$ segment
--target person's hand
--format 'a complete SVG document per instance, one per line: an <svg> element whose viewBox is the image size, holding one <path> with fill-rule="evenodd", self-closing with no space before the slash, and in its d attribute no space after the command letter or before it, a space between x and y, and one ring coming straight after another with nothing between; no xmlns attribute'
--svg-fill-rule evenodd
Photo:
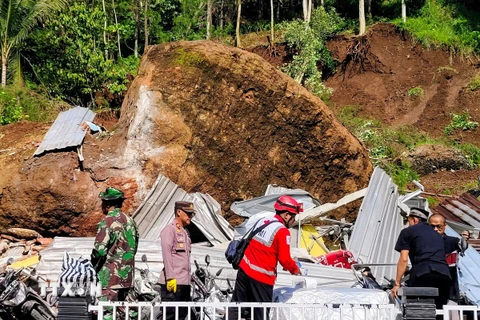
<svg viewBox="0 0 480 320"><path fill-rule="evenodd" d="M398 297L398 290L400 287L400 285L396 284L395 284L393 288L391 290L391 294L393 298L394 298Z"/></svg>
<svg viewBox="0 0 480 320"><path fill-rule="evenodd" d="M167 290L167 291L171 292L176 293L177 289L177 281L174 277L174 279L167 280L166 286Z"/></svg>

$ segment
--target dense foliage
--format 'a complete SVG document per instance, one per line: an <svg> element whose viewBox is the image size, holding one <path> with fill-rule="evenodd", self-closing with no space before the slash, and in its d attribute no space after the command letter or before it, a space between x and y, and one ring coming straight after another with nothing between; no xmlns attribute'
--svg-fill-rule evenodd
<svg viewBox="0 0 480 320"><path fill-rule="evenodd" d="M0 35L4 40L0 45L3 53L8 51L9 56L3 61L9 68L5 82L16 86L23 85L51 99L61 99L71 104L100 108L105 107L116 108L120 106L129 83L136 73L141 56L148 45L171 41L205 39L208 35L213 39L231 44L235 43L235 26L237 18L237 0L0 0ZM305 20L302 6L303 0L274 0L272 9L270 1L256 0L242 0L241 20L239 24L240 34L269 30L273 13L274 28L284 36L274 40L286 42L294 52L293 60L282 69L318 96L327 99L331 91L322 84L322 75L333 73L336 67L325 45L325 41L336 32L358 32L358 0L324 0L324 6L319 5L320 1L313 1L314 7L310 20ZM467 54L477 54L480 50L480 15L475 0L406 0L408 19L404 25L399 18L401 10L401 0L365 0L367 20L370 24L376 21L394 21L426 45L446 46ZM0 100L0 116L3 124L16 121L25 116L25 110L14 109L8 98ZM471 90L478 89L478 79L472 79ZM211 22L210 32L207 32L209 17Z"/></svg>

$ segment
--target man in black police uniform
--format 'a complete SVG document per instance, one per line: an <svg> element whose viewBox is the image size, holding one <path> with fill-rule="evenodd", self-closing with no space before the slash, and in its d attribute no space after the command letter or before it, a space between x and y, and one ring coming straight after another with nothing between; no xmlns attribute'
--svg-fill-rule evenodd
<svg viewBox="0 0 480 320"><path fill-rule="evenodd" d="M428 215L428 211L418 208L411 208L408 218L409 227L402 230L395 246L395 250L401 253L398 261L395 286L392 290L392 296L396 297L400 282L406 270L409 257L412 265L410 276L407 285L411 287L435 287L439 289L439 296L435 299L436 309L441 309L443 305L447 303L451 281L450 272L445 257L444 240L432 227L427 224Z"/></svg>

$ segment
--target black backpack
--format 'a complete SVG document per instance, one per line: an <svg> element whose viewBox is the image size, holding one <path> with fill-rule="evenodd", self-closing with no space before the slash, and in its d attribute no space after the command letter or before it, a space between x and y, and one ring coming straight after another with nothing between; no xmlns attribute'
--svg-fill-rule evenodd
<svg viewBox="0 0 480 320"><path fill-rule="evenodd" d="M275 222L280 222L277 220L266 223L263 225L256 229L255 228L258 222L241 238L232 240L229 244L225 252L225 256L228 262L232 264L233 269L237 270L247 248L252 238L261 231L269 225Z"/></svg>

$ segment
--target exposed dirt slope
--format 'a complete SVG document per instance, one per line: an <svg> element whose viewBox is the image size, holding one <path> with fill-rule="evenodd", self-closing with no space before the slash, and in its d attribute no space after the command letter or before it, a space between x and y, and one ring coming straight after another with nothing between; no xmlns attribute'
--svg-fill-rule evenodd
<svg viewBox="0 0 480 320"><path fill-rule="evenodd" d="M350 105L359 106L361 116L378 119L391 126L411 125L418 130L435 137L441 136L443 130L451 121L450 113L460 114L465 111L471 115L474 121L480 122L480 90L471 91L466 87L474 75L480 73L478 62L470 58L463 58L442 49L426 49L413 41L392 24L380 23L370 28L364 37L353 37L338 36L326 44L339 64L336 73L325 81L326 85L334 89L331 99L331 106L333 110ZM461 194L469 187L473 187L480 170L457 170L432 173L421 177L421 182L429 193ZM264 45L251 50L265 58L277 68L290 60L288 53L283 45L276 47L278 55L272 56ZM467 142L480 146L480 127L472 131L461 131L453 134L452 138L459 142ZM424 90L424 97L408 96L408 90L418 86Z"/></svg>
<svg viewBox="0 0 480 320"><path fill-rule="evenodd" d="M379 119L392 126L411 125L434 136L440 136L443 130L451 121L451 113L461 113L466 110L472 117L474 121L480 121L480 90L472 92L466 88L471 79L480 70L468 60L443 50L428 50L408 38L393 25L384 23L373 26L365 36L348 38L341 36L329 42L328 46L334 56L340 63L337 73L326 81L326 85L335 88L331 100L335 105L358 105L363 107L362 114ZM480 139L480 129L472 132L457 134L457 138L465 142L478 143ZM424 97L408 96L408 90L418 86L424 90Z"/></svg>
<svg viewBox="0 0 480 320"><path fill-rule="evenodd" d="M18 124L0 128L0 149L16 149L16 154L0 153L0 229L23 227L35 229L45 236L57 234L76 236L94 234L96 224L101 217L98 193L108 185L116 186L126 191L127 200L123 209L131 214L141 201L159 174L164 174L189 192L196 191L209 193L221 203L226 213L232 201L262 195L268 183L276 183L286 187L306 189L323 201L335 201L346 194L366 186L372 169L364 148L336 119L329 109L317 98L255 54L211 42L195 42L181 42L150 47L142 59L138 76L132 84L122 106L121 117L116 127L111 127L110 134L100 140L87 134L83 152L85 159L81 167L75 152L67 150L49 153L36 158L31 157L47 129L46 125Z"/></svg>

